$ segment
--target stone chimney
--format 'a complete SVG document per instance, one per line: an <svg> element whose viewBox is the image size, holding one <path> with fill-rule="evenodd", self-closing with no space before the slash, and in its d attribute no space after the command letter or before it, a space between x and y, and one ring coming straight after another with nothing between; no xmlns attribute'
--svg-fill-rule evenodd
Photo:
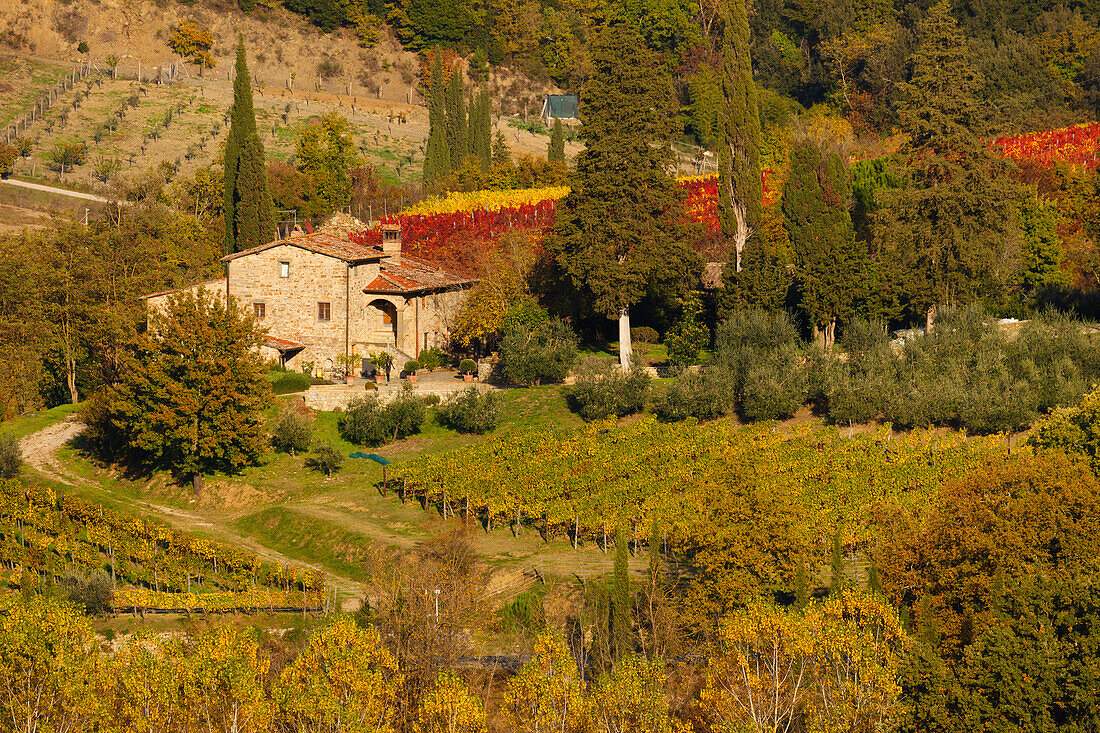
<svg viewBox="0 0 1100 733"><path fill-rule="evenodd" d="M399 224L386 224L382 226L382 247L383 251L389 258L389 262L394 265L399 265L401 261L401 229Z"/></svg>

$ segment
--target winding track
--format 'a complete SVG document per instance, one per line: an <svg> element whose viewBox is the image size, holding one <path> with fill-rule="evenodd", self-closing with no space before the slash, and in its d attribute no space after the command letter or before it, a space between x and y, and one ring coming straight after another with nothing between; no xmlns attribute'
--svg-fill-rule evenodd
<svg viewBox="0 0 1100 733"><path fill-rule="evenodd" d="M365 594L362 585L349 578L336 575L315 565L290 558L247 537L238 534L226 526L213 524L208 518L186 511L121 495L98 483L89 481L66 470L57 457L58 450L81 433L85 426L74 418L69 418L25 436L19 443L24 462L46 478L64 485L91 488L111 494L115 498L141 509L144 515L152 514L159 517L180 531L188 532L201 528L215 535L219 541L245 548L266 559L284 564L303 566L323 573L344 596L342 605L344 610L355 610Z"/></svg>

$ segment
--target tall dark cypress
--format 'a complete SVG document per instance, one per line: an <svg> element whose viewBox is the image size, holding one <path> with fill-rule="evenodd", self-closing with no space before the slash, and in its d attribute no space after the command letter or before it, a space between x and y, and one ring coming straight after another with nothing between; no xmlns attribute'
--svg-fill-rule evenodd
<svg viewBox="0 0 1100 733"><path fill-rule="evenodd" d="M908 139L901 151L907 161L900 187L882 190L876 197L875 232L894 268L888 282L897 283L914 316L924 315L927 329L932 330L938 307L985 299L1008 297L1016 272L1019 191L1008 178L1005 162L993 154L981 137L988 109L979 96L985 82L976 67L969 42L953 16L952 3L943 0L930 8L918 27L917 48L909 59L913 72L909 83L902 85L898 111Z"/></svg>
<svg viewBox="0 0 1100 733"><path fill-rule="evenodd" d="M226 144L224 163L223 212L225 232L225 249L228 254L266 243L275 237L274 209L267 182L264 150L256 129L252 92L242 35L238 42L234 88L234 100L230 113L231 122Z"/></svg>
<svg viewBox="0 0 1100 733"><path fill-rule="evenodd" d="M619 321L620 365L629 370L631 358L629 309L651 293L667 292L692 278L699 261L686 242L683 220L682 195L669 173L672 160L670 142L677 105L673 86L661 60L647 48L638 28L630 22L606 27L592 48L593 74L584 85L581 110L583 126L579 129L586 147L575 159L570 193L558 207L555 227L545 244L565 275L595 313Z"/></svg>
<svg viewBox="0 0 1100 733"><path fill-rule="evenodd" d="M492 144L491 129L492 125L491 118L492 114L491 105L491 100L488 90L483 88L478 94L475 105L477 110L477 121L476 126L471 123L470 130L471 145L473 154L480 160L483 170L488 170L491 164Z"/></svg>
<svg viewBox="0 0 1100 733"><path fill-rule="evenodd" d="M719 218L723 236L733 244L731 255L737 272L741 271L741 258L746 242L759 226L762 204L762 188L759 143L761 132L758 98L751 67L749 27L745 0L725 0L723 9L722 52L722 89L724 105L720 118L719 167Z"/></svg>
<svg viewBox="0 0 1100 733"><path fill-rule="evenodd" d="M564 134L562 124L560 119L555 115L554 120L554 124L548 147L548 162L565 163L565 145Z"/></svg>
<svg viewBox="0 0 1100 733"><path fill-rule="evenodd" d="M851 315L853 305L861 296L868 269L866 258L858 245L848 207L851 196L851 184L848 172L841 158L836 152L824 151L814 141L802 140L794 145L791 155L791 169L781 203L784 222L796 260L794 275L800 306L814 332L816 343L827 350L834 344L836 322Z"/></svg>
<svg viewBox="0 0 1100 733"><path fill-rule="evenodd" d="M624 526L618 525L615 535L615 554L613 567L611 601L611 622L612 650L615 663L619 661L632 651L632 603L628 570L628 537Z"/></svg>
<svg viewBox="0 0 1100 733"><path fill-rule="evenodd" d="M424 186L429 189L435 188L446 178L450 171L450 155L448 141L446 119L446 88L443 76L443 67L440 54L436 53L430 69L429 88L429 131L424 166Z"/></svg>
<svg viewBox="0 0 1100 733"><path fill-rule="evenodd" d="M451 170L455 170L460 166L468 148L467 135L467 112L465 103L464 88L461 74L456 70L451 74L451 79L446 91L446 122L449 151L449 165Z"/></svg>

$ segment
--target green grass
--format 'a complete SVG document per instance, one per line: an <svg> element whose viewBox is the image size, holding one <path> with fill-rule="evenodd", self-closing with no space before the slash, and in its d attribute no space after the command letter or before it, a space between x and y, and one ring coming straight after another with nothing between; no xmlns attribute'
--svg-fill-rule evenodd
<svg viewBox="0 0 1100 733"><path fill-rule="evenodd" d="M635 341L632 345L634 351L638 353L650 363L657 364L668 362L667 349L664 344L647 344ZM587 345L579 350L580 356L590 356L604 358L619 359L619 341L612 341L605 344L595 345Z"/></svg>
<svg viewBox="0 0 1100 733"><path fill-rule="evenodd" d="M52 63L9 56L0 58L0 78L7 86L0 98L0 124L7 124L27 111L44 91L54 86L69 73L66 67Z"/></svg>
<svg viewBox="0 0 1100 733"><path fill-rule="evenodd" d="M333 523L317 519L287 507L271 507L239 519L234 525L241 533L250 536L296 560L324 565L327 569L354 580L365 581L369 576L364 567L364 563L370 556L371 539L361 534L344 530Z"/></svg>
<svg viewBox="0 0 1100 733"><path fill-rule="evenodd" d="M78 405L65 404L57 407L25 414L7 421L0 423L0 434L12 435L18 439L61 421L73 414L79 409Z"/></svg>

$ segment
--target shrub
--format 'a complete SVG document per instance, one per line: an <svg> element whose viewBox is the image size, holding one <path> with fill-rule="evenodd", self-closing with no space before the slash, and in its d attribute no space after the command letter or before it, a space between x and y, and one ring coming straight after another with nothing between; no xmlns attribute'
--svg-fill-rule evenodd
<svg viewBox="0 0 1100 733"><path fill-rule="evenodd" d="M785 348L799 348L803 345L798 331L785 312L771 312L755 309L733 311L730 316L718 329L715 342L715 358L712 363L729 371L736 391L742 392L750 369L761 362L766 354Z"/></svg>
<svg viewBox="0 0 1100 733"><path fill-rule="evenodd" d="M438 347L433 347L421 351L417 359L422 369L435 369L450 363L450 358L448 354Z"/></svg>
<svg viewBox="0 0 1100 733"><path fill-rule="evenodd" d="M616 362L606 359L590 358L582 366L575 385L569 392L567 396L571 409L587 421L603 419L613 416L619 417L635 413L644 409L651 379L637 359L629 372L623 372Z"/></svg>
<svg viewBox="0 0 1100 733"><path fill-rule="evenodd" d="M768 353L759 361L749 366L741 389L741 411L744 417L750 420L770 420L790 417L806 402L807 396L805 371L801 363L801 350L788 346Z"/></svg>
<svg viewBox="0 0 1100 733"><path fill-rule="evenodd" d="M700 320L702 304L698 294L693 291L683 299L683 312L681 318L667 333L665 339L669 361L674 367L683 367L697 363L700 351L706 346L709 339L709 332Z"/></svg>
<svg viewBox="0 0 1100 733"><path fill-rule="evenodd" d="M470 359L464 359L460 361L459 370L462 374L470 374L475 375L477 374L478 366L474 360Z"/></svg>
<svg viewBox="0 0 1100 733"><path fill-rule="evenodd" d="M338 420L338 428L342 436L349 442L359 445L375 446L419 432L426 417L425 401L406 391L385 405L373 394L353 399Z"/></svg>
<svg viewBox="0 0 1100 733"><path fill-rule="evenodd" d="M426 418L426 409L424 401L410 392L405 392L388 403L386 409L393 440L406 437L419 432Z"/></svg>
<svg viewBox="0 0 1100 733"><path fill-rule="evenodd" d="M730 414L735 407L736 399L730 372L719 369L709 369L702 372L686 372L657 395L653 409L658 418L664 421L678 421L693 417L699 420L711 420Z"/></svg>
<svg viewBox="0 0 1100 733"><path fill-rule="evenodd" d="M312 429L308 422L300 415L291 409L287 409L280 416L274 428L272 436L272 443L275 449L295 455L297 451L305 451L309 449L312 439Z"/></svg>
<svg viewBox="0 0 1100 733"><path fill-rule="evenodd" d="M450 396L439 408L439 421L445 426L463 433L484 434L497 428L500 418L500 397L494 392L481 392L476 388L471 388Z"/></svg>
<svg viewBox="0 0 1100 733"><path fill-rule="evenodd" d="M421 368L420 363L416 360L410 360L405 363L404 367L404 371L409 374L414 373Z"/></svg>
<svg viewBox="0 0 1100 733"><path fill-rule="evenodd" d="M576 361L577 355L577 338L567 324L556 317L531 328L518 324L511 327L504 333L499 349L502 370L506 379L514 384L529 385L560 381L566 376Z"/></svg>
<svg viewBox="0 0 1100 733"><path fill-rule="evenodd" d="M22 467L23 461L18 439L9 434L0 435L0 478L9 479L15 478L19 473Z"/></svg>
<svg viewBox="0 0 1100 733"><path fill-rule="evenodd" d="M0 174L9 174L13 171L14 165L19 156L19 151L14 145L4 144L0 144Z"/></svg>
<svg viewBox="0 0 1100 733"><path fill-rule="evenodd" d="M329 476L341 468L344 458L342 453L338 451L331 441L324 441L316 444L306 461L306 465Z"/></svg>
<svg viewBox="0 0 1100 733"><path fill-rule="evenodd" d="M429 394L422 397L422 399L426 407L430 407L435 406L440 404L441 400L440 396L437 394Z"/></svg>
<svg viewBox="0 0 1100 733"><path fill-rule="evenodd" d="M114 594L111 578L102 570L96 570L86 577L70 575L62 579L62 587L66 590L69 600L75 604L83 607L85 613L89 615L104 615L112 611Z"/></svg>
<svg viewBox="0 0 1100 733"><path fill-rule="evenodd" d="M275 394L287 394L299 392L307 390L311 383L310 375L297 372L284 371L271 374L269 376L272 381L272 389Z"/></svg>
<svg viewBox="0 0 1100 733"><path fill-rule="evenodd" d="M635 342L649 344L655 344L659 342L659 333L654 329L647 326L640 326L631 329L631 339Z"/></svg>

